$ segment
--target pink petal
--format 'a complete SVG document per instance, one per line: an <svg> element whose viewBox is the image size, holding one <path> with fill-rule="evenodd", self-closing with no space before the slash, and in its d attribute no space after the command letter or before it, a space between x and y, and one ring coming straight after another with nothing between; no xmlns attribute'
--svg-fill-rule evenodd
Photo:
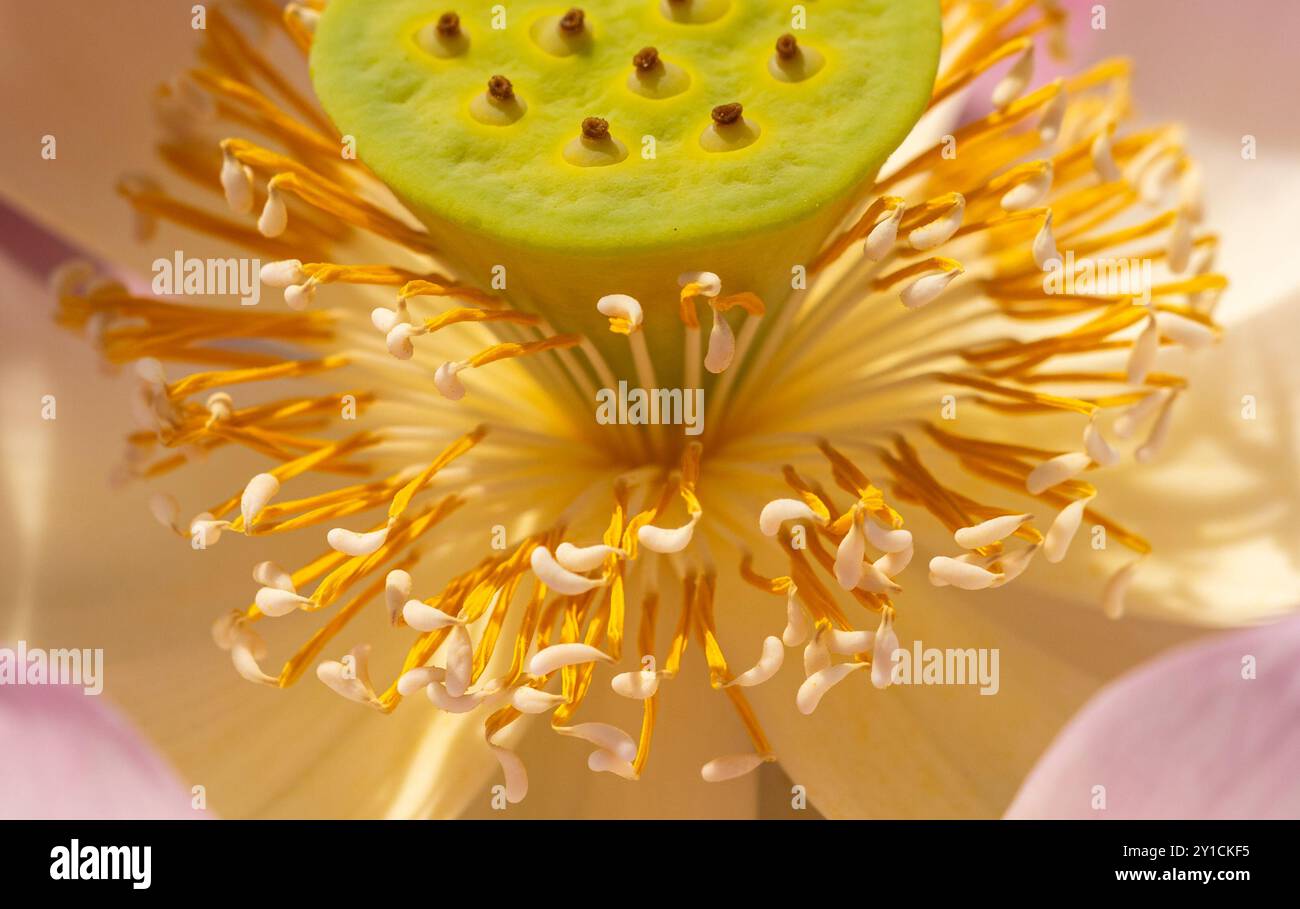
<svg viewBox="0 0 1300 909"><path fill-rule="evenodd" d="M1069 722L1030 774L1005 816L1009 818L1206 818L1300 818L1300 616L1276 624L1220 635L1173 651L1107 686ZM1105 810L1093 809L1096 786L1105 786ZM1243 678L1246 658L1254 657L1256 678Z"/></svg>
<svg viewBox="0 0 1300 909"><path fill-rule="evenodd" d="M0 819L195 819L206 815L191 806L192 795L141 737L102 697L85 695L79 686L0 686Z"/></svg>

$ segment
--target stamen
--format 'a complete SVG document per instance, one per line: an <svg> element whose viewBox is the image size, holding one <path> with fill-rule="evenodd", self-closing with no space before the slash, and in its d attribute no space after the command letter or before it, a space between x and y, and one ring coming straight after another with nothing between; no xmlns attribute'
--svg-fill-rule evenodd
<svg viewBox="0 0 1300 909"><path fill-rule="evenodd" d="M784 651L782 639L772 636L767 636L764 641L762 651L759 659L755 666L726 683L724 687L734 686L747 687L753 687L764 683L772 678L781 668L784 656Z"/></svg>
<svg viewBox="0 0 1300 909"><path fill-rule="evenodd" d="M538 652L529 663L528 670L530 675L543 677L565 667L600 662L612 662L612 658L607 654L592 646L580 643L563 643L553 645Z"/></svg>
<svg viewBox="0 0 1300 909"><path fill-rule="evenodd" d="M803 715L811 715L827 692L854 671L867 667L868 664L860 662L844 662L820 670L807 678L800 687L796 696L796 707Z"/></svg>

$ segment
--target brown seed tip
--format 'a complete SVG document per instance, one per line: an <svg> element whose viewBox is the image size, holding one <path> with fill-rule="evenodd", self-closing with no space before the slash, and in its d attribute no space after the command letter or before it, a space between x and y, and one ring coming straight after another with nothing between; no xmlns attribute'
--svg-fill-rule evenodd
<svg viewBox="0 0 1300 909"><path fill-rule="evenodd" d="M454 12L446 12L439 17L436 27L438 33L442 36L448 38L453 38L459 35L460 31L460 17Z"/></svg>
<svg viewBox="0 0 1300 909"><path fill-rule="evenodd" d="M633 59L634 66L641 71L649 71L655 69L660 63L659 53L655 47L647 46L637 53Z"/></svg>
<svg viewBox="0 0 1300 909"><path fill-rule="evenodd" d="M582 9L578 8L571 8L561 18L559 24L560 29L567 34L572 35L577 35L583 33L585 26L585 15Z"/></svg>
<svg viewBox="0 0 1300 909"><path fill-rule="evenodd" d="M743 113L743 106L739 103L734 102L714 107L712 111L712 118L714 123L719 126L725 126L735 124L741 120Z"/></svg>
<svg viewBox="0 0 1300 909"><path fill-rule="evenodd" d="M792 34L786 33L779 38L776 43L776 51L780 59L785 60L791 60L798 56L799 50L798 44L796 38Z"/></svg>
<svg viewBox="0 0 1300 909"><path fill-rule="evenodd" d="M495 75L488 80L488 93L494 99L500 101L508 101L514 98L513 85L509 79L501 75Z"/></svg>
<svg viewBox="0 0 1300 909"><path fill-rule="evenodd" d="M606 139L609 135L609 125L608 121L602 118L594 117L588 117L582 121L582 138L594 141L600 141Z"/></svg>

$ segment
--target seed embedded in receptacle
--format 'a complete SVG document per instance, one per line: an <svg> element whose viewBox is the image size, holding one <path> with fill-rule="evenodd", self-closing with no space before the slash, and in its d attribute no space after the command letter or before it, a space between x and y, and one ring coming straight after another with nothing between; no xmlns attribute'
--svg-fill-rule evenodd
<svg viewBox="0 0 1300 909"><path fill-rule="evenodd" d="M469 48L469 35L464 31L459 15L453 11L446 11L437 20L424 26L417 35L417 43L425 50L437 57L446 59L463 55Z"/></svg>
<svg viewBox="0 0 1300 909"><path fill-rule="evenodd" d="M486 125L497 126L508 126L520 119L526 111L527 105L516 95L513 83L506 76L497 74L487 80L486 91L471 100L469 110L474 119Z"/></svg>
<svg viewBox="0 0 1300 909"><path fill-rule="evenodd" d="M627 79L627 86L633 92L644 97L654 99L664 99L682 93L689 87L691 80L689 74L682 68L663 59L656 48L652 46L645 46L633 58L633 68Z"/></svg>
<svg viewBox="0 0 1300 909"><path fill-rule="evenodd" d="M589 117L583 120L581 129L583 138L594 142L606 139L609 135L609 124L607 120L597 117Z"/></svg>
<svg viewBox="0 0 1300 909"><path fill-rule="evenodd" d="M775 53L768 61L769 73L780 82L799 82L809 78L821 69L824 64L824 57L817 50L801 46L793 34L787 33L778 38L775 45Z"/></svg>
<svg viewBox="0 0 1300 909"><path fill-rule="evenodd" d="M609 121L600 117L587 117L582 122L579 136L570 141L563 151L564 158L571 164L581 167L596 167L616 164L626 159L628 152L626 146L611 135Z"/></svg>
<svg viewBox="0 0 1300 909"><path fill-rule="evenodd" d="M719 126L730 126L742 120L743 116L743 106L739 103L733 102L714 107L711 113L713 122Z"/></svg>
<svg viewBox="0 0 1300 909"><path fill-rule="evenodd" d="M567 11L559 20L559 28L567 34L573 36L581 34L585 28L585 14L583 10L575 7Z"/></svg>
<svg viewBox="0 0 1300 909"><path fill-rule="evenodd" d="M655 47L647 46L637 53L633 58L633 63L636 68L643 72L650 72L662 66L658 51Z"/></svg>
<svg viewBox="0 0 1300 909"><path fill-rule="evenodd" d="M498 101L509 101L515 97L513 85L509 79L501 75L493 75L488 82L488 92L491 97Z"/></svg>
<svg viewBox="0 0 1300 909"><path fill-rule="evenodd" d="M553 56L564 57L583 52L590 47L592 40L592 31L587 22L585 13L581 8L573 7L563 14L542 17L534 22L530 31L531 38L543 51Z"/></svg>
<svg viewBox="0 0 1300 909"><path fill-rule="evenodd" d="M453 38L459 35L461 30L460 25L460 18L457 13L449 11L441 15L437 22L436 27L437 32L445 38Z"/></svg>
<svg viewBox="0 0 1300 909"><path fill-rule="evenodd" d="M700 136L700 144L708 152L724 152L738 150L754 143L758 138L761 132L758 126L745 118L743 106L738 101L715 106L711 112L712 122Z"/></svg>

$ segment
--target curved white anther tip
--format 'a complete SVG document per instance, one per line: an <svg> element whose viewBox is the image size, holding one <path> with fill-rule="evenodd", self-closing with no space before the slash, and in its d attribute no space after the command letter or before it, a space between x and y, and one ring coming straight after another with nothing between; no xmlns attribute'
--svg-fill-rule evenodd
<svg viewBox="0 0 1300 909"><path fill-rule="evenodd" d="M537 652L528 663L528 673L534 676L547 676L559 669L569 666L595 662L612 662L613 658L604 652L592 646L581 643L562 643L549 646Z"/></svg>
<svg viewBox="0 0 1300 909"><path fill-rule="evenodd" d="M401 320L399 313L381 306L373 308L370 315L372 324L375 328L387 335Z"/></svg>
<svg viewBox="0 0 1300 909"><path fill-rule="evenodd" d="M637 742L621 729L610 724L599 722L588 722L567 726L552 726L553 730L559 734L584 740L621 759L629 762L635 759L637 752Z"/></svg>
<svg viewBox="0 0 1300 909"><path fill-rule="evenodd" d="M259 473L249 480L241 496L240 507L245 533L250 533L258 517L270 501L280 491L280 483L277 477L269 473Z"/></svg>
<svg viewBox="0 0 1300 909"><path fill-rule="evenodd" d="M608 772L627 780L634 781L639 779L639 775L631 761L625 760L604 750L600 749L591 753L588 758L588 768L594 772Z"/></svg>
<svg viewBox="0 0 1300 909"><path fill-rule="evenodd" d="M780 498L768 502L760 512L759 527L762 534L769 537L775 536L784 522L791 520L807 520L819 524L824 522L804 501L788 498Z"/></svg>
<svg viewBox="0 0 1300 909"><path fill-rule="evenodd" d="M355 532L344 528L333 528L327 534L327 544L336 551L354 557L370 555L378 550L386 540L388 530L386 527L378 530L366 533Z"/></svg>
<svg viewBox="0 0 1300 909"><path fill-rule="evenodd" d="M957 267L936 270L924 273L908 284L900 293L900 299L905 307L912 310L919 309L927 305L940 296L952 281L963 273L963 269Z"/></svg>
<svg viewBox="0 0 1300 909"><path fill-rule="evenodd" d="M890 212L888 216L875 225L868 235L864 243L864 254L869 261L882 261L896 245L898 232L905 209L903 205L896 205Z"/></svg>
<svg viewBox="0 0 1300 909"><path fill-rule="evenodd" d="M287 306L291 309L297 311L305 311L314 298L316 287L315 283L292 284L284 289L284 299Z"/></svg>
<svg viewBox="0 0 1300 909"><path fill-rule="evenodd" d="M796 707L803 715L810 715L815 711L821 700L828 691L853 672L866 667L867 663L857 662L844 662L824 668L810 675L801 685L796 696Z"/></svg>
<svg viewBox="0 0 1300 909"><path fill-rule="evenodd" d="M1026 490L1032 495L1038 495L1082 473L1093 461L1086 452L1067 452L1038 464L1026 477Z"/></svg>
<svg viewBox="0 0 1300 909"><path fill-rule="evenodd" d="M280 237L287 228L288 215L287 208L279 191L273 187L269 187L267 199L257 223L258 231L264 236L270 238Z"/></svg>
<svg viewBox="0 0 1300 909"><path fill-rule="evenodd" d="M505 780L505 794L507 802L511 804L516 804L520 802L526 797L528 789L528 779L526 770L522 761L515 752L489 742L489 746L501 766Z"/></svg>
<svg viewBox="0 0 1300 909"><path fill-rule="evenodd" d="M591 571L603 565L607 557L612 555L623 559L627 556L624 550L602 544L598 544L586 547L579 547L567 542L561 542L556 548L554 555L555 559L563 568L576 573Z"/></svg>
<svg viewBox="0 0 1300 909"><path fill-rule="evenodd" d="M272 561L263 561L255 565L252 572L253 580L261 586L275 588L296 594L296 589L290 573Z"/></svg>
<svg viewBox="0 0 1300 909"><path fill-rule="evenodd" d="M974 591L987 589L995 584L1001 575L959 558L936 556L929 563L931 581L937 586L951 586L964 590Z"/></svg>
<svg viewBox="0 0 1300 909"><path fill-rule="evenodd" d="M402 616L407 625L421 632L429 632L463 623L463 619L449 614L418 599L411 599L404 603L401 609Z"/></svg>
<svg viewBox="0 0 1300 909"><path fill-rule="evenodd" d="M445 671L437 667L420 667L408 671L402 674L397 681L397 691L404 697L412 697L433 684L442 682L445 678Z"/></svg>
<svg viewBox="0 0 1300 909"><path fill-rule="evenodd" d="M259 589L255 598L255 603L260 611L265 615L272 618L284 616L313 603L309 598L303 597L292 591L270 586L264 586Z"/></svg>
<svg viewBox="0 0 1300 909"><path fill-rule="evenodd" d="M729 781L747 775L755 770L769 759L765 755L751 754L723 756L712 760L701 767L701 776L704 781L712 783Z"/></svg>
<svg viewBox="0 0 1300 909"><path fill-rule="evenodd" d="M448 361L444 363L435 370L434 380L435 386L442 396L450 400L459 400L465 396L466 388L458 377L459 371L463 368L460 364Z"/></svg>
<svg viewBox="0 0 1300 909"><path fill-rule="evenodd" d="M723 315L715 309L704 365L709 372L716 375L725 371L732 363L736 349L736 341L733 331Z"/></svg>
<svg viewBox="0 0 1300 909"><path fill-rule="evenodd" d="M760 657L755 666L726 683L723 687L754 687L771 679L782 667L784 655L784 646L780 637L768 636L764 640Z"/></svg>
<svg viewBox="0 0 1300 909"><path fill-rule="evenodd" d="M621 318L628 322L633 332L643 324L643 309L637 298L624 294L612 294L601 297L597 303L597 308L600 313L610 318Z"/></svg>
<svg viewBox="0 0 1300 909"><path fill-rule="evenodd" d="M547 547L537 545L530 555L530 565L536 577L549 588L562 595L570 596L584 593L604 584L604 580L587 578L568 570L558 563Z"/></svg>
<svg viewBox="0 0 1300 909"><path fill-rule="evenodd" d="M408 322L396 322L386 334L385 341L386 348L393 357L400 360L408 360L413 357L414 351L412 336L414 329ZM435 374L435 382L441 392L442 388L438 381L437 374Z"/></svg>
<svg viewBox="0 0 1300 909"><path fill-rule="evenodd" d="M954 534L955 542L964 549L972 550L987 546L1002 540L1016 532L1023 524L1033 517L1028 514L1014 514L995 517L975 525L958 529Z"/></svg>
<svg viewBox="0 0 1300 909"><path fill-rule="evenodd" d="M149 500L149 507L152 515L157 522L165 527L176 529L179 515L179 504L173 496L163 493L154 493Z"/></svg>
<svg viewBox="0 0 1300 909"><path fill-rule="evenodd" d="M259 274L261 282L270 287L281 288L304 281L307 277L302 270L302 261L295 259L289 259L270 262L262 265Z"/></svg>
<svg viewBox="0 0 1300 909"><path fill-rule="evenodd" d="M721 293L722 283L720 277L715 273L704 271L686 272L678 276L678 285L683 288L693 283L698 286L700 295L711 298L717 296Z"/></svg>
<svg viewBox="0 0 1300 909"><path fill-rule="evenodd" d="M662 554L670 554L683 551L691 542L699 515L694 515L687 524L677 528L663 528L647 524L639 528L637 535L639 543L650 551Z"/></svg>
<svg viewBox="0 0 1300 909"><path fill-rule="evenodd" d="M146 357L135 361L134 368L137 376L148 384L155 386L164 386L166 382L166 376L162 364L158 359L151 357Z"/></svg>
<svg viewBox="0 0 1300 909"><path fill-rule="evenodd" d="M553 694L527 686L514 688L510 696L510 703L517 710L525 714L540 714L553 709L564 703L567 699L561 694Z"/></svg>
<svg viewBox="0 0 1300 909"><path fill-rule="evenodd" d="M611 678L611 687L613 691L623 697L636 700L644 700L653 696L657 691L659 684L659 677L657 673L649 670L623 672Z"/></svg>

